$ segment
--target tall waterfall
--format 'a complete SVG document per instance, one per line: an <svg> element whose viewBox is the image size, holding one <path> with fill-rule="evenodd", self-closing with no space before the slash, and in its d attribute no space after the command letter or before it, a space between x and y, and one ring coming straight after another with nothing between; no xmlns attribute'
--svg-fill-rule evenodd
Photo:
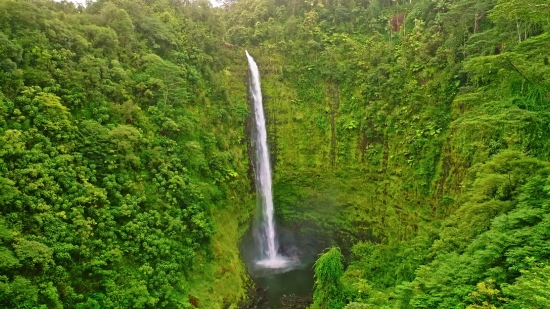
<svg viewBox="0 0 550 309"><path fill-rule="evenodd" d="M246 50L250 72L249 83L249 90L254 103L255 127L254 133L252 137L252 142L255 146L256 156L255 175L256 173L256 189L262 215L259 225L256 226L255 236L259 247L260 259L257 263L260 266L267 268L281 268L286 266L288 261L286 258L277 254L278 248L277 238L274 220L274 212L272 192L272 183L271 168L267 138L266 124L263 106L259 72L257 64Z"/></svg>

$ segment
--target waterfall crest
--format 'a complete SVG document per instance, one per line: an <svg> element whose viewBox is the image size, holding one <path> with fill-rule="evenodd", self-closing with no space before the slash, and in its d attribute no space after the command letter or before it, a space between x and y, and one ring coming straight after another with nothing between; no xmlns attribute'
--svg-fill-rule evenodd
<svg viewBox="0 0 550 309"><path fill-rule="evenodd" d="M282 268L287 266L289 260L278 254L278 248L277 237L274 220L274 212L272 190L272 183L271 168L267 138L266 124L263 106L260 80L260 76L257 64L247 51L246 52L250 71L249 80L249 90L253 100L255 125L252 136L252 143L255 147L256 161L255 169L256 179L256 190L258 198L258 202L261 209L261 220L257 226L254 234L259 248L259 258L257 265L267 268Z"/></svg>

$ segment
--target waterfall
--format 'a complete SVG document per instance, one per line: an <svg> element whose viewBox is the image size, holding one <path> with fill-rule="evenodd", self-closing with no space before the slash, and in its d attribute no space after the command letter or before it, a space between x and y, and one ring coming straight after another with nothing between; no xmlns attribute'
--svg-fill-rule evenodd
<svg viewBox="0 0 550 309"><path fill-rule="evenodd" d="M274 212L272 192L272 180L265 118L263 106L259 72L257 64L246 50L250 72L249 83L249 90L253 100L255 126L252 137L252 143L255 147L256 157L255 173L256 175L256 190L258 198L258 202L261 209L261 219L259 223L256 227L255 235L259 248L260 260L256 263L260 266L267 268L281 268L286 266L288 261L285 257L278 255L278 247L277 238L274 220Z"/></svg>

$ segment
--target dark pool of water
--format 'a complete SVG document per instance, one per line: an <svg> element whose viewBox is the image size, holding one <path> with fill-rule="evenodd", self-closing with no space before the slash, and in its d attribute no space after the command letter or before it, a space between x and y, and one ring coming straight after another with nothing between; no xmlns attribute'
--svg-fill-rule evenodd
<svg viewBox="0 0 550 309"><path fill-rule="evenodd" d="M283 296L292 294L300 296L307 296L312 294L314 281L312 265L302 265L300 269L295 269L282 273L268 275L264 276L254 277L253 278L257 286L263 288L267 287L266 293L267 299L259 308L264 309L275 309L280 307L280 300Z"/></svg>
<svg viewBox="0 0 550 309"><path fill-rule="evenodd" d="M303 237L283 228L278 229L279 235L278 240L279 244L285 253L289 254L289 259L294 261L289 268L281 269L267 269L259 267L256 263L258 253L254 240L252 230L244 236L241 245L241 254L251 277L254 281L257 289L265 289L265 296L267 296L267 301L262 302L258 309L276 309L280 308L280 301L282 296L291 294L301 296L307 296L313 294L314 276L313 266L318 254L324 249L324 244L316 240L308 239Z"/></svg>

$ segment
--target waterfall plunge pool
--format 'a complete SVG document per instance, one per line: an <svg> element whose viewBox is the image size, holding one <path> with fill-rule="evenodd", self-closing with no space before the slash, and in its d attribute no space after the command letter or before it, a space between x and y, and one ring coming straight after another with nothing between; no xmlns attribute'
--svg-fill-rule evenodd
<svg viewBox="0 0 550 309"><path fill-rule="evenodd" d="M288 261L285 267L274 268L270 267L262 267L257 258L257 249L253 234L253 227L243 236L241 244L241 256L247 267L250 276L256 285L256 289L262 291L262 296L266 298L257 301L256 306L251 308L265 309L294 308L305 308L304 303L311 300L314 282L314 263L318 256L326 245L313 239L304 237L298 236L294 232L287 229L283 226L278 226L279 244L278 253ZM289 303L293 304L297 298L301 301L294 306L288 306Z"/></svg>

